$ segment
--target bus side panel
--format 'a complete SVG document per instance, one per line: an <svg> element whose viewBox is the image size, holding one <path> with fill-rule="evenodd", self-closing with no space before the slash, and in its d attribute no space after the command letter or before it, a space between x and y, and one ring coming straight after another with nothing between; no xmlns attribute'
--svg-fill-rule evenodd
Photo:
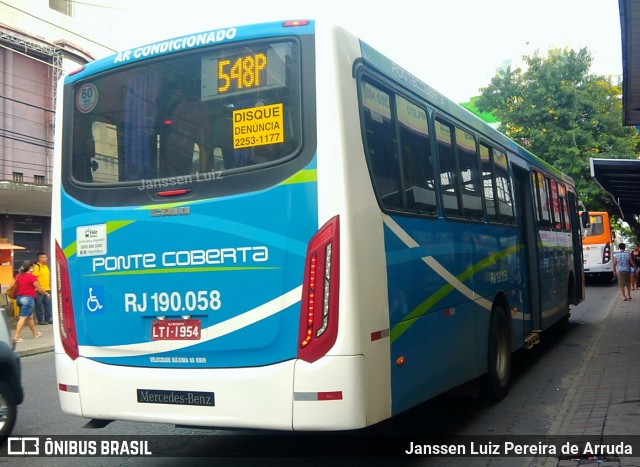
<svg viewBox="0 0 640 467"><path fill-rule="evenodd" d="M518 280L515 241L515 229L509 227L501 228L479 224L474 225L442 220L401 217L386 218L385 241L392 343L391 353L393 413L398 413L482 374L487 371L487 347L489 322L494 298L498 290L514 291Z"/></svg>
<svg viewBox="0 0 640 467"><path fill-rule="evenodd" d="M356 81L353 75L353 65L360 56L360 42L352 35L342 29L324 23L318 26L317 57L318 159L318 207L320 219L328 219L340 213L340 279L339 332L336 344L327 357L350 356L363 356L362 368L364 392L363 399L354 403L364 405L367 426L391 417L391 400L388 296L382 215L373 191L362 144ZM296 378L300 375L306 381L305 373L296 373Z"/></svg>
<svg viewBox="0 0 640 467"><path fill-rule="evenodd" d="M541 294L542 316L541 329L547 329L565 314L568 297L568 286L567 282L569 271L572 267L571 255L566 252L570 247L570 233L560 232L541 231L541 246L540 279L541 284L545 284L544 288L545 292Z"/></svg>
<svg viewBox="0 0 640 467"><path fill-rule="evenodd" d="M555 277L556 298L554 306L550 307L552 312L547 320L543 313L543 328L545 329L551 326L565 316L569 309L570 301L569 278L574 270L572 236L571 232L557 232L557 239L558 249L557 256L559 260L556 268Z"/></svg>
<svg viewBox="0 0 640 467"><path fill-rule="evenodd" d="M486 314L475 302L469 302L455 308L453 316L448 309L436 311L406 323L410 327L392 348L392 355L397 363L399 358L405 359L402 364L396 363L392 365L393 395L393 411L394 415L406 410L478 376L484 372L484 365L470 355L475 348L476 356L486 355L486 342L482 343L476 337L487 334L488 320L477 319L479 315Z"/></svg>

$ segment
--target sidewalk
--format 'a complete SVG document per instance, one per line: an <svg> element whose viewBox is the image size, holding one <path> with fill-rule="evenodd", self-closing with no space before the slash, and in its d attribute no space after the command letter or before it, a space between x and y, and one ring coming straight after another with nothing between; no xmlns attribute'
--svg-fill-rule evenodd
<svg viewBox="0 0 640 467"><path fill-rule="evenodd" d="M607 318L602 322L574 384L567 395L554 424L550 428L549 435L580 435L593 442L605 443L610 436L624 436L627 441L640 438L640 293L632 292L632 301L621 301L617 288ZM591 460L569 460L547 459L543 466L615 466L640 466L640 452L634 452L632 456L598 456Z"/></svg>
<svg viewBox="0 0 640 467"><path fill-rule="evenodd" d="M36 324L36 329L44 334L38 339L34 339L31 332L27 326L25 325L21 332L21 337L24 341L16 343L15 348L15 352L22 357L53 351L54 345L54 340L53 335L54 329L58 329L53 325L40 325ZM9 320L12 330L14 330L18 319L13 316L9 316Z"/></svg>

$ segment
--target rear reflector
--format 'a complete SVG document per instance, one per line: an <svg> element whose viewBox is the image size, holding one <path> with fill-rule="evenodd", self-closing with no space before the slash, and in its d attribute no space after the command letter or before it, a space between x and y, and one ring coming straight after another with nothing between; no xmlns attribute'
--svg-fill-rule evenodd
<svg viewBox="0 0 640 467"><path fill-rule="evenodd" d="M342 391L334 391L330 392L318 392L318 400L342 400L343 398Z"/></svg>
<svg viewBox="0 0 640 467"><path fill-rule="evenodd" d="M78 393L78 386L76 385L69 385L61 383L59 383L59 390L63 392L76 393Z"/></svg>
<svg viewBox="0 0 640 467"><path fill-rule="evenodd" d="M294 401L302 402L303 401L318 401L343 400L343 391L326 391L324 392L294 392Z"/></svg>

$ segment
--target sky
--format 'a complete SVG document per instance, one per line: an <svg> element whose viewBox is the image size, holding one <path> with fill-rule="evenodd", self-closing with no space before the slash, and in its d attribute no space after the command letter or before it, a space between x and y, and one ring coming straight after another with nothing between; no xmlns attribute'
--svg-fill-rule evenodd
<svg viewBox="0 0 640 467"><path fill-rule="evenodd" d="M219 0L185 0L166 2L158 0L118 0L126 19L118 25L117 48L124 49L161 39L215 28L276 20L309 18L334 21L351 31L443 94L460 103L480 94L479 89L488 85L499 67L512 63L521 64L521 57L538 51L545 55L551 46L577 50L586 47L595 59L591 73L617 76L622 74L620 19L618 0L319 0L247 0L223 2Z"/></svg>

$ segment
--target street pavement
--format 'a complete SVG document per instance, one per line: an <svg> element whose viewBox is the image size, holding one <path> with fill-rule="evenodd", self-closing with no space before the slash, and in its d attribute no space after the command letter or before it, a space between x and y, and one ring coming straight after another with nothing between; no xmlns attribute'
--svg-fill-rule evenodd
<svg viewBox="0 0 640 467"><path fill-rule="evenodd" d="M606 319L602 322L574 384L570 389L549 431L548 435L577 435L599 444L605 442L609 436L624 436L630 439L640 439L640 293L634 292L630 301L624 301L616 295ZM581 466L598 467L631 466L640 467L640 451L628 456L595 456L590 459L565 459L554 457L535 459L532 464L541 467L564 467ZM28 328L22 330L23 341L16 344L15 351L23 357L53 350L53 335L56 325L36 325L37 329L44 333L40 339L33 339Z"/></svg>
<svg viewBox="0 0 640 467"><path fill-rule="evenodd" d="M640 293L632 290L632 300L624 301L617 292L606 319L602 322L574 384L570 389L556 417L556 421L550 428L550 435L578 435L597 443L606 443L608 439L633 441L637 447L640 436ZM628 456L595 456L591 459L547 459L542 465L546 467L552 466L567 467L580 465L597 467L618 466L640 466L640 451ZM609 438L619 436L625 438Z"/></svg>

